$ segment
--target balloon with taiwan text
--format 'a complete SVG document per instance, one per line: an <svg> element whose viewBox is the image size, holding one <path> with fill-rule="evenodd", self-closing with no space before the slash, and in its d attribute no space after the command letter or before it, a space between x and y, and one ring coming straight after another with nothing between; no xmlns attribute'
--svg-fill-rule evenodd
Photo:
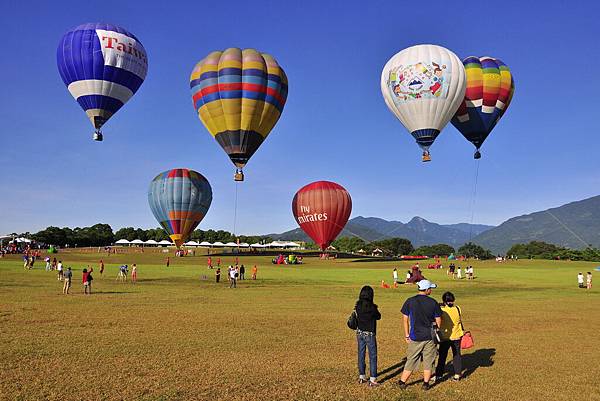
<svg viewBox="0 0 600 401"><path fill-rule="evenodd" d="M72 29L65 33L57 48L57 62L59 73L68 90L85 112L95 129L94 139L100 142L103 138L101 128L137 91L146 77L148 64L146 51L140 41L130 32L119 26L103 23L88 23Z"/></svg>
<svg viewBox="0 0 600 401"><path fill-rule="evenodd" d="M381 76L381 89L385 102L390 110L400 121L414 138L423 151L422 162L431 161L429 149L441 131L448 123L460 105L464 97L466 83L464 67L459 58L452 52L444 47L433 45L416 45L403 50L392 57L384 67Z"/></svg>
<svg viewBox="0 0 600 401"><path fill-rule="evenodd" d="M198 172L182 168L162 172L153 179L148 190L148 199L151 210L157 220L173 241L177 247L186 241L207 213L212 201L212 189L206 178Z"/></svg>
<svg viewBox="0 0 600 401"><path fill-rule="evenodd" d="M190 82L191 93L194 107L201 121L223 149L236 167L235 181L243 181L243 168L267 137L279 119L286 102L288 91L287 77L283 69L272 56L250 49L229 48L224 51L215 51L209 54L196 65L191 73Z"/></svg>
<svg viewBox="0 0 600 401"><path fill-rule="evenodd" d="M480 58L471 56L463 60L466 72L466 79L467 85L464 99L452 120L452 124L460 131L462 135L477 148L473 158L477 159L481 158L480 148L485 140L505 113L512 99L514 91L514 82L512 74L508 66L498 59L487 57Z"/></svg>
<svg viewBox="0 0 600 401"><path fill-rule="evenodd" d="M352 201L349 193L340 185L336 183L327 181L317 181L302 187L295 195L292 204L292 211L297 222L304 232L324 251L344 228L349 218L352 208Z"/></svg>

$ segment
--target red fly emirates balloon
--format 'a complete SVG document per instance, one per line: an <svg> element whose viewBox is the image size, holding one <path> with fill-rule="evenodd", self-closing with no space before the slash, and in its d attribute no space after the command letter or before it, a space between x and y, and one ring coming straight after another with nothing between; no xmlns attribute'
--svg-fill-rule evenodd
<svg viewBox="0 0 600 401"><path fill-rule="evenodd" d="M326 249L342 230L346 224L351 213L352 205L352 201L349 193L340 185L333 182L325 181L318 181L307 185L300 189L296 194L292 203L292 211L297 222L304 232L311 237L314 241L322 250Z"/></svg>

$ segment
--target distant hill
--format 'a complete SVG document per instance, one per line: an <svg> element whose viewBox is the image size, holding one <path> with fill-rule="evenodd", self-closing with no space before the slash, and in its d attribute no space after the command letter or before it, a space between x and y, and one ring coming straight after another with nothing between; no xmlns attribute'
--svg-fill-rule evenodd
<svg viewBox="0 0 600 401"><path fill-rule="evenodd" d="M527 243L534 240L546 242L565 247L576 249L584 248L588 245L600 248L600 195L583 200L574 202L555 208L516 217L509 219L497 227L486 231L473 238L473 242L488 248L495 253L504 253L513 245L519 243Z"/></svg>
<svg viewBox="0 0 600 401"><path fill-rule="evenodd" d="M494 226L474 225L463 223L451 225L441 225L430 222L420 217L415 217L406 224L399 221L390 221L380 218L359 216L350 220L339 237L355 236L367 241L373 241L396 237L406 238L410 240L415 247L440 243L445 243L457 247L468 241L472 231L472 237ZM268 234L273 238L279 240L287 240L310 241L309 237L299 228L279 234Z"/></svg>

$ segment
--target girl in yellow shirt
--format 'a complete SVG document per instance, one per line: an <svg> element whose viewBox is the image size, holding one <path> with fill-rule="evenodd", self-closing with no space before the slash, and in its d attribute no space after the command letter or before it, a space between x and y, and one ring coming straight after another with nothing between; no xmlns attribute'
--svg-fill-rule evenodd
<svg viewBox="0 0 600 401"><path fill-rule="evenodd" d="M442 313L442 323L440 328L442 341L439 346L439 357L435 375L437 380L441 379L444 373L444 369L449 349L452 349L454 374L453 380L457 381L461 379L462 365L461 351L460 347L461 339L464 334L461 318L461 310L455 303L455 296L450 292L445 292L442 297L443 303L441 307Z"/></svg>

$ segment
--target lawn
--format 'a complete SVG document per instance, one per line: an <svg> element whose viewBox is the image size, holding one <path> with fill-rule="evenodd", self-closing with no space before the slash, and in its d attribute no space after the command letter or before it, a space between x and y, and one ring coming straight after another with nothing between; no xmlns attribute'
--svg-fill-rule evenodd
<svg viewBox="0 0 600 401"><path fill-rule="evenodd" d="M304 266L272 266L269 257L242 257L240 261L247 266L258 265L258 281L242 280L237 289L229 289L226 280L216 285L212 270L206 269L206 256L173 258L169 269L164 266L165 255L155 253L117 255L68 253L59 254L65 265L74 266L74 283L71 296L63 296L54 272L45 272L39 260L34 270L25 270L17 256L0 259L0 400L426 400L600 400L600 272L596 272L597 287L589 291L576 288L576 274L594 269L595 263L555 261L474 262L476 280L451 280L444 271L425 270L425 275L440 286L433 294L438 300L446 289L454 292L463 311L466 328L472 331L477 345L463 357L467 377L461 382L444 381L425 393L420 389L420 373L409 379L414 385L403 391L396 386L405 353L400 311L404 299L416 293L415 286L401 286L397 289L380 289L381 280L391 281L393 267L398 266L401 274L412 265L408 262L368 262L343 259L325 261L306 257ZM362 285L372 285L383 317L378 326L379 368L382 386L373 390L357 383L355 335L346 327L346 320ZM138 285L116 282L117 265L138 263ZM82 295L81 271L88 263L95 267L93 295ZM99 274L96 263L102 257L107 265L104 277ZM232 263L232 257L223 257L223 263Z"/></svg>

